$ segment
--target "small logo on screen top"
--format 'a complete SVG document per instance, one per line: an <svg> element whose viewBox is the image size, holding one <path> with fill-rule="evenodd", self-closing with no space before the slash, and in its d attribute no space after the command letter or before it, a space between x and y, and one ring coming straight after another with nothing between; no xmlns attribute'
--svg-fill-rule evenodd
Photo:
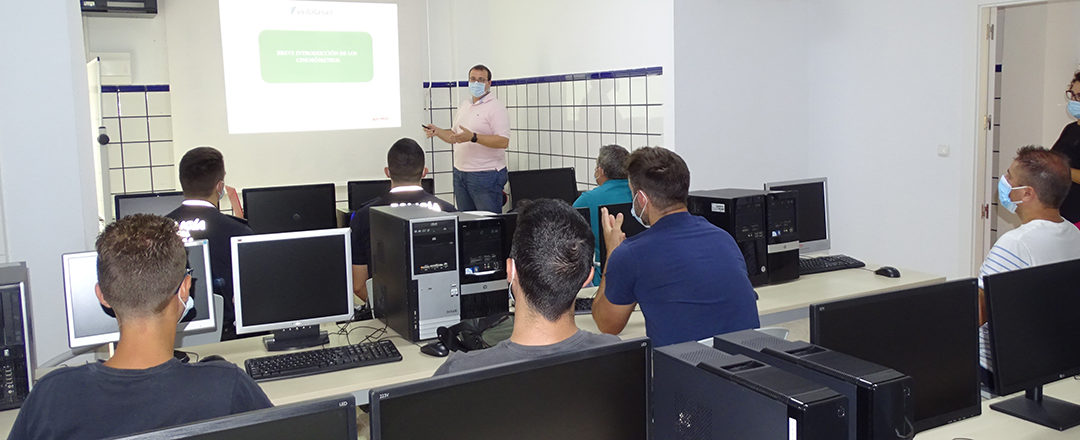
<svg viewBox="0 0 1080 440"><path fill-rule="evenodd" d="M333 15L334 10L330 9L323 9L311 7L305 7L293 6L290 10L290 15L315 16L328 16Z"/></svg>

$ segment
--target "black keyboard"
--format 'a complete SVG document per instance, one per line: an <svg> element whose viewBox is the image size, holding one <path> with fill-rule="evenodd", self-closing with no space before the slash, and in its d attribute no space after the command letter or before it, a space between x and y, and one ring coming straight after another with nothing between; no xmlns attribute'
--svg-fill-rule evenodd
<svg viewBox="0 0 1080 440"><path fill-rule="evenodd" d="M865 263L845 255L831 255L808 258L800 258L799 265L799 275L805 275L840 270L865 267Z"/></svg>
<svg viewBox="0 0 1080 440"><path fill-rule="evenodd" d="M590 314L593 302L593 298L576 298L574 306L575 315Z"/></svg>
<svg viewBox="0 0 1080 440"><path fill-rule="evenodd" d="M382 340L376 342L372 342L271 356L249 359L245 361L246 372L256 381L272 380L303 376L378 364L401 361L402 357L391 341Z"/></svg>

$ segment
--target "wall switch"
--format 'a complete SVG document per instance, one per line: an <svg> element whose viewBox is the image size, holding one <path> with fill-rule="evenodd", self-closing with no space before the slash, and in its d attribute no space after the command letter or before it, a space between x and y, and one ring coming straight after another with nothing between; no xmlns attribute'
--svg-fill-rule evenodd
<svg viewBox="0 0 1080 440"><path fill-rule="evenodd" d="M950 154L950 149L949 145L943 144L937 146L937 152L938 156L943 157L948 157Z"/></svg>

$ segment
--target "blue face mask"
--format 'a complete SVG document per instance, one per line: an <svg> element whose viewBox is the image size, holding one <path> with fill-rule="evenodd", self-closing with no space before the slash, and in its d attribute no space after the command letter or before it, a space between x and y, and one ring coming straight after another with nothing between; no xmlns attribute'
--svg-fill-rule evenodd
<svg viewBox="0 0 1080 440"><path fill-rule="evenodd" d="M1010 198L1010 194L1013 190L1025 188L1028 186L1012 187L1003 174L999 179L998 192L1000 205L1006 209L1011 213L1016 213L1017 205L1023 201L1019 202L1014 201Z"/></svg>
<svg viewBox="0 0 1080 440"><path fill-rule="evenodd" d="M474 97L478 98L484 95L486 91L486 84L482 82L469 82L468 88L470 92Z"/></svg>
<svg viewBox="0 0 1080 440"><path fill-rule="evenodd" d="M650 225L645 223L641 216L634 207L633 202L637 197L635 193L634 200L632 200L631 214L642 226L646 228L650 228ZM641 210L643 211L647 205L648 201L647 197L643 197L645 201L642 206Z"/></svg>
<svg viewBox="0 0 1080 440"><path fill-rule="evenodd" d="M1080 119L1080 101L1069 100L1067 105L1067 109L1070 115L1074 118Z"/></svg>

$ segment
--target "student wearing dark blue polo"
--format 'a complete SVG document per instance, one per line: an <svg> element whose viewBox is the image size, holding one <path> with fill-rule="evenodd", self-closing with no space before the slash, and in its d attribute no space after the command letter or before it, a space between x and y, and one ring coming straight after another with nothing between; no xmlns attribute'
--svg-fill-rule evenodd
<svg viewBox="0 0 1080 440"><path fill-rule="evenodd" d="M746 273L744 259L734 240L727 232L688 212L685 203L689 186L689 171L684 161L675 153L659 147L645 147L635 151L627 160L629 182L633 197L633 219L624 219L621 214L613 218L602 209L602 225L608 255L604 278L593 302L592 313L599 329L604 333L617 334L623 330L636 304L640 304L646 323L646 331L655 346L698 340L719 334L760 326L754 293ZM639 221L649 229L628 239L621 231L622 221Z"/></svg>
<svg viewBox="0 0 1080 440"><path fill-rule="evenodd" d="M599 239L600 234L599 219L599 207L605 205L631 203L631 194L628 184L625 162L630 153L624 148L618 145L613 144L601 147L598 155L594 178L599 186L580 195L573 205L576 209L586 207L590 209L591 226L595 236L594 246L596 250L594 259L599 261L600 250ZM599 286L601 276L594 276L592 285Z"/></svg>

